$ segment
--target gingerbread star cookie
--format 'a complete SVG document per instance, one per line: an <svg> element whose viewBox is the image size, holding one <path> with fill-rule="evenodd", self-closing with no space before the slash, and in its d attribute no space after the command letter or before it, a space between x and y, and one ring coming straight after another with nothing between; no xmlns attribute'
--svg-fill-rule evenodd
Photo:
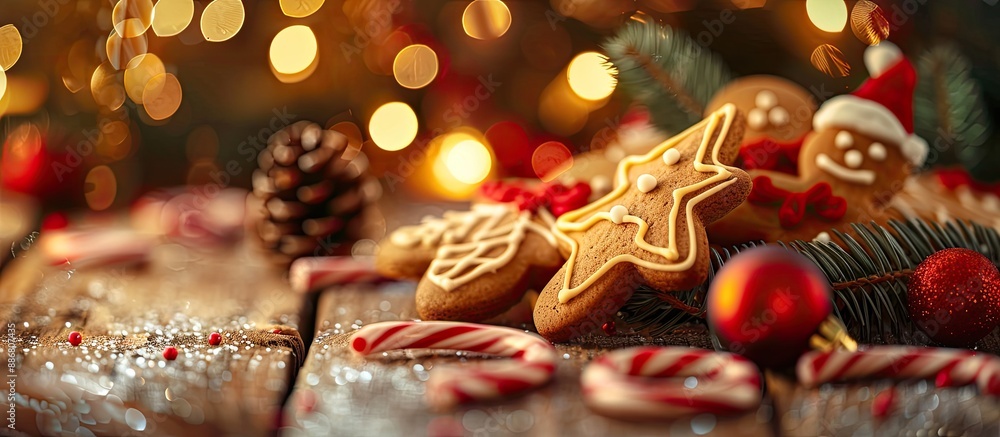
<svg viewBox="0 0 1000 437"><path fill-rule="evenodd" d="M737 157L745 121L733 105L725 105L701 122L661 144L645 155L625 157L619 165L616 174L616 188L603 198L580 209L565 214L556 220L555 233L570 250L567 261L542 291L534 311L534 320L539 333L551 341L565 341L600 329L631 296L637 286L645 284L666 292L689 289L705 280L710 262L705 225L725 216L746 198L752 186L747 173L730 165Z"/></svg>

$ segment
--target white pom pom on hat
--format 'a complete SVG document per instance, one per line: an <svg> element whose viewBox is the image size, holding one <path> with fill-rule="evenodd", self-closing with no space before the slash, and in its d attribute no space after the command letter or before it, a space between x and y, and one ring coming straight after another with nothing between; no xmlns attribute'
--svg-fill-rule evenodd
<svg viewBox="0 0 1000 437"><path fill-rule="evenodd" d="M864 54L864 62L871 78L877 78L890 68L903 59L903 55L898 46L888 41L882 41L880 44L867 48Z"/></svg>

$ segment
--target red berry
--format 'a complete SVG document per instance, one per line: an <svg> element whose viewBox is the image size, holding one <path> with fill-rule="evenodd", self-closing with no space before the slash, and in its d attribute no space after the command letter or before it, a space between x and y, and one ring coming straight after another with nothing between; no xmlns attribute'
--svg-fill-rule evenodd
<svg viewBox="0 0 1000 437"><path fill-rule="evenodd" d="M209 337L208 340L209 344L215 346L221 344L222 338L221 334L217 332L212 332Z"/></svg>
<svg viewBox="0 0 1000 437"><path fill-rule="evenodd" d="M614 321L610 321L608 322L607 322L602 325L602 329L605 333L606 334L610 336L614 336L616 333L616 325Z"/></svg>
<svg viewBox="0 0 1000 437"><path fill-rule="evenodd" d="M178 355L178 351L175 347L171 346L169 346L164 349L163 353L163 357L167 360L174 360L176 359Z"/></svg>
<svg viewBox="0 0 1000 437"><path fill-rule="evenodd" d="M76 331L74 331L69 334L68 339L69 343L73 346L77 346L81 344L82 340L82 334Z"/></svg>
<svg viewBox="0 0 1000 437"><path fill-rule="evenodd" d="M273 330L272 333L277 334L281 334L282 332L283 331L279 328L277 328Z"/></svg>

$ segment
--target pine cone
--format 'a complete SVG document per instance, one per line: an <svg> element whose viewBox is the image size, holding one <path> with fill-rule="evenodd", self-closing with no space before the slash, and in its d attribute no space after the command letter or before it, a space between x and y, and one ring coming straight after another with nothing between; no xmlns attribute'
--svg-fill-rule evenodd
<svg viewBox="0 0 1000 437"><path fill-rule="evenodd" d="M373 238L369 231L380 223L380 215L373 204L381 192L378 182L368 171L368 160L358 149L350 147L347 136L335 131L324 129L315 123L300 121L279 131L269 138L267 146L258 156L258 168L253 175L253 192L262 207L262 215L256 224L256 233L262 245L273 254L272 259L277 265L286 267L296 258L308 256L349 255L354 242L364 238Z"/></svg>

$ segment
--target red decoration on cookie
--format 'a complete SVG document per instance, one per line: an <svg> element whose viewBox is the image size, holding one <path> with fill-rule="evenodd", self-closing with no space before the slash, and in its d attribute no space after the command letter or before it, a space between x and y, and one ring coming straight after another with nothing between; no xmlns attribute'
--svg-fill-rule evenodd
<svg viewBox="0 0 1000 437"><path fill-rule="evenodd" d="M272 333L277 334L281 334L282 332L283 331L279 328L276 328L272 330Z"/></svg>
<svg viewBox="0 0 1000 437"><path fill-rule="evenodd" d="M967 346L973 344L995 329L1000 321L1000 273L990 260L975 251L959 248L951 248L934 253L919 264L909 279L907 295L909 314L918 327L932 339L942 344L952 346Z"/></svg>
<svg viewBox="0 0 1000 437"><path fill-rule="evenodd" d="M167 346L164 350L162 354L165 359L167 360L171 360L171 361L176 359L178 355L178 351L175 347L171 346Z"/></svg>
<svg viewBox="0 0 1000 437"><path fill-rule="evenodd" d="M587 204L591 191L589 184L581 182L568 186L560 184L549 184L541 185L532 190L525 188L522 184L499 181L491 181L482 185L481 191L484 196L494 201L506 203L511 202L516 204L521 211L528 210L534 211L541 207L546 207L557 217L564 213L581 207Z"/></svg>
<svg viewBox="0 0 1000 437"><path fill-rule="evenodd" d="M221 334L217 332L212 332L209 336L208 341L210 345L215 346L221 344L222 338Z"/></svg>
<svg viewBox="0 0 1000 437"><path fill-rule="evenodd" d="M991 193L1000 196L1000 183L985 183L973 179L965 169L957 168L953 169L943 169L936 171L936 175L939 181L943 186L952 191L961 186L968 186L973 190L979 192Z"/></svg>
<svg viewBox="0 0 1000 437"><path fill-rule="evenodd" d="M795 140L788 142L781 142L767 137L763 137L748 143L744 143L739 152L743 168L750 170L756 169L769 170L795 175L798 173L798 159L805 135Z"/></svg>
<svg viewBox="0 0 1000 437"><path fill-rule="evenodd" d="M765 366L778 366L793 363L809 346L809 340L818 327L829 315L832 308L829 282L820 270L804 256L789 250L773 247L763 247L745 251L728 261L711 282L707 298L708 322L715 334L729 350L743 355Z"/></svg>
<svg viewBox="0 0 1000 437"><path fill-rule="evenodd" d="M82 340L82 334L76 331L74 331L69 334L68 339L69 343L73 346L78 346L81 344Z"/></svg>
<svg viewBox="0 0 1000 437"><path fill-rule="evenodd" d="M829 183L821 182L815 184L804 192L796 193L776 187L768 176L759 176L754 178L753 188L748 198L750 202L761 204L780 203L778 214L781 225L786 228L795 227L803 221L807 212L811 212L816 216L831 221L839 220L844 216L847 210L847 202L843 197L835 196Z"/></svg>

